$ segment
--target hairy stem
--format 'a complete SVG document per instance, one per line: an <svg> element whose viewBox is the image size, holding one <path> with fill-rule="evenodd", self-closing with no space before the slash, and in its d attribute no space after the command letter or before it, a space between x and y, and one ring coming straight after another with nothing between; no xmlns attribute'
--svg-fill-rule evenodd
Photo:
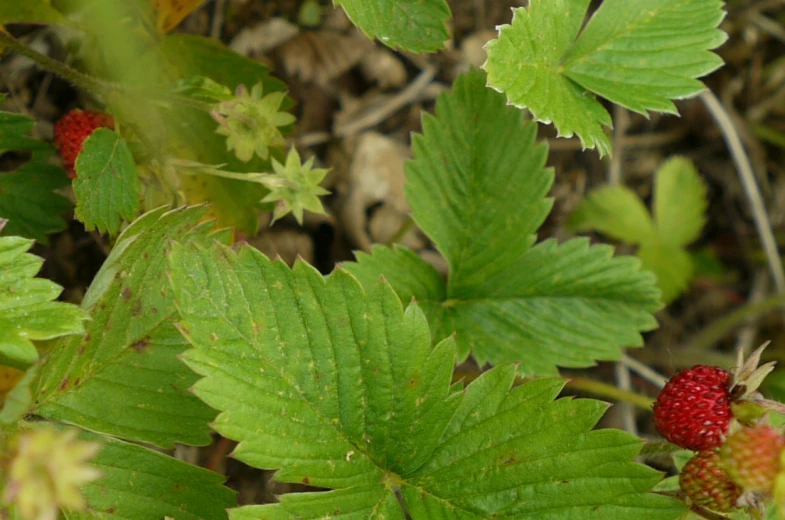
<svg viewBox="0 0 785 520"><path fill-rule="evenodd" d="M0 31L0 47L4 46L30 59L42 68L56 74L77 87L92 93L96 95L103 96L110 92L117 91L121 92L125 90L121 85L98 79L83 73L67 65L57 61L23 44L6 32Z"/></svg>

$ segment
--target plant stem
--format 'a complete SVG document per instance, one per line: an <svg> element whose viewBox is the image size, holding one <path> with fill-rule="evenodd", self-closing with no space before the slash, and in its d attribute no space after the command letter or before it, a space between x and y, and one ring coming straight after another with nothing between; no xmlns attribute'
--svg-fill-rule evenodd
<svg viewBox="0 0 785 520"><path fill-rule="evenodd" d="M566 386L574 389L583 391L618 401L631 403L639 408L650 412L651 411L654 400L630 391L620 389L613 385L592 379L588 378L571 376L567 379Z"/></svg>
<svg viewBox="0 0 785 520"><path fill-rule="evenodd" d="M785 294L779 294L754 303L746 304L727 314L716 320L700 332L695 335L684 350L700 352L708 350L713 344L721 339L728 333L736 327L743 324L748 319L781 306L785 304Z"/></svg>
<svg viewBox="0 0 785 520"><path fill-rule="evenodd" d="M730 517L719 513L716 513L710 510L700 506L693 504L690 509L694 513L703 518L707 520L730 520Z"/></svg>
<svg viewBox="0 0 785 520"><path fill-rule="evenodd" d="M56 74L77 87L97 95L104 95L113 91L121 92L126 91L121 85L99 79L85 74L69 66L55 60L23 44L6 32L0 31L0 47L5 46L18 53L30 59L42 68Z"/></svg>

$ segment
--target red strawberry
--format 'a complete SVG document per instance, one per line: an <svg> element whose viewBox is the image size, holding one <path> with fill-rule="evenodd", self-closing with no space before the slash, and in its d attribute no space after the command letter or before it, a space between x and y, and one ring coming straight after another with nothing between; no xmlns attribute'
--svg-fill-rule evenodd
<svg viewBox="0 0 785 520"><path fill-rule="evenodd" d="M688 461L682 469L679 479L679 483L681 488L695 504L719 512L729 512L735 509L737 501L741 495L741 491L732 480L720 464L720 456L713 450L700 452Z"/></svg>
<svg viewBox="0 0 785 520"><path fill-rule="evenodd" d="M764 425L738 430L727 438L720 449L722 464L734 482L745 490L768 494L772 491L775 479L781 468L780 457L781 453L785 447L785 437L772 427Z"/></svg>
<svg viewBox="0 0 785 520"><path fill-rule="evenodd" d="M76 177L76 173L74 169L75 162L84 141L94 130L101 127L114 128L114 121L111 116L99 112L85 111L74 109L63 116L54 126L54 145L59 152L68 175L72 179Z"/></svg>
<svg viewBox="0 0 785 520"><path fill-rule="evenodd" d="M664 438L682 448L697 451L715 448L720 445L728 429L731 413L728 387L729 375L727 371L717 367L699 365L678 373L669 381L659 395L653 408L655 427Z"/></svg>

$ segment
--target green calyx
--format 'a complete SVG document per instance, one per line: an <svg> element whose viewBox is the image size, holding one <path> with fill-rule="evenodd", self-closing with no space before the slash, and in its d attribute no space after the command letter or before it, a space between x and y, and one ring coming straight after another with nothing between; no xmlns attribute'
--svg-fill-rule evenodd
<svg viewBox="0 0 785 520"><path fill-rule="evenodd" d="M313 168L313 158L309 159L303 164L297 151L292 147L287 156L285 166L273 158L272 165L276 175L265 178L261 182L271 191L261 202L275 202L276 204L273 214L273 223L290 212L293 213L298 223L302 224L304 209L319 214L325 213L319 196L330 193L319 185L329 170L321 168Z"/></svg>
<svg viewBox="0 0 785 520"><path fill-rule="evenodd" d="M262 83L253 86L250 92L243 86L238 87L235 98L218 104L216 111L211 114L219 124L216 132L227 137L227 150L234 152L238 159L247 163L255 154L267 161L270 147L280 147L286 144L279 128L293 123L296 119L293 115L279 110L286 95L280 91L263 96Z"/></svg>

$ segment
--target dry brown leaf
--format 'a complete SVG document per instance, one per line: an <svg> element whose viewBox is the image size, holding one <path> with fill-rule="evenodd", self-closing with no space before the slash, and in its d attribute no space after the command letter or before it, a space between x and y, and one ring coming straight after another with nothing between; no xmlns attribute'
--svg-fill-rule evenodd
<svg viewBox="0 0 785 520"><path fill-rule="evenodd" d="M330 31L306 31L280 45L279 51L286 74L294 76L307 83L313 82L322 87L327 87L332 80L338 77L359 63L363 56L374 48L374 44L367 39L361 40Z"/></svg>
<svg viewBox="0 0 785 520"><path fill-rule="evenodd" d="M363 57L360 66L365 77L378 83L381 88L385 89L389 87L401 87L406 83L407 77L405 68L401 62L395 54L385 47L374 46L374 49Z"/></svg>
<svg viewBox="0 0 785 520"><path fill-rule="evenodd" d="M350 166L345 190L346 198L342 206L342 218L347 235L356 245L365 250L369 250L372 243L385 242L392 238L409 219L410 209L404 195L404 165L409 157L409 148L403 144L376 132L366 132L356 137L352 162ZM409 232L402 242L409 247L418 248L424 245L415 232ZM373 226L367 219L368 213L372 214Z"/></svg>
<svg viewBox="0 0 785 520"><path fill-rule="evenodd" d="M262 55L277 47L287 41L295 37L300 31L296 25L280 17L275 17L267 20L252 27L247 27L243 29L235 36L230 45L231 49L240 54L246 56Z"/></svg>

